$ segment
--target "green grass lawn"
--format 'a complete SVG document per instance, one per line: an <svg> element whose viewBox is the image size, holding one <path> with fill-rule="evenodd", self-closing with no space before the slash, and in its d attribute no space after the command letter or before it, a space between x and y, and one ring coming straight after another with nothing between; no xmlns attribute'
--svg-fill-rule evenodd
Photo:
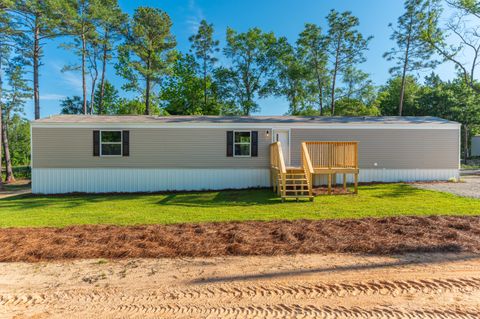
<svg viewBox="0 0 480 319"><path fill-rule="evenodd" d="M0 200L0 227L37 227L48 226L61 227L69 225L90 224L111 224L122 225L145 224L160 224L192 222L292 219L318 219L341 218L378 217L405 215L480 215L480 200L459 197L444 193L417 189L405 184L383 184L377 185L360 186L358 195L318 196L314 202L304 201L297 202L291 201L284 203L269 190L253 190L164 194L90 195L73 195L53 197L43 196L18 196Z"/></svg>

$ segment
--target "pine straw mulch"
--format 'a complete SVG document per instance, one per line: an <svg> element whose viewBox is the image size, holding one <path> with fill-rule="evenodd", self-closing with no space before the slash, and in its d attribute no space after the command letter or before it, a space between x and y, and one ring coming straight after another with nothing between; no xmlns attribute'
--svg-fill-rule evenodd
<svg viewBox="0 0 480 319"><path fill-rule="evenodd" d="M14 228L0 229L0 262L25 261L30 262L63 259L90 258L145 258L193 256L258 255L272 255L306 253L348 253L393 254L412 252L465 252L480 253L480 217L433 217L402 217L306 221L241 222L132 226L127 227L98 225L76 226L61 228Z"/></svg>

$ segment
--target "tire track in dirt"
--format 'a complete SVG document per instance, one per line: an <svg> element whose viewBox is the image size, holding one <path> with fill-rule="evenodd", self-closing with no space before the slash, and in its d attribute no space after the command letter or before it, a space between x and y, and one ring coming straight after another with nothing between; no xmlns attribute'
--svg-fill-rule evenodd
<svg viewBox="0 0 480 319"><path fill-rule="evenodd" d="M0 294L0 306L23 306L27 307L42 304L46 305L69 302L106 303L115 301L125 303L159 302L163 303L173 300L193 300L201 298L219 300L244 299L242 298L255 299L272 297L281 298L291 298L298 299L338 297L370 295L396 296L406 294L438 294L449 292L467 293L480 290L480 277L463 278L426 279L416 280L389 280L343 283L322 283L300 282L288 285L279 283L267 284L216 284L203 287L182 289L152 288L137 291L133 290L126 294L121 288L82 288L66 290L56 290L51 292L35 293L22 292L16 293Z"/></svg>
<svg viewBox="0 0 480 319"><path fill-rule="evenodd" d="M313 305L284 304L266 305L251 305L232 307L184 306L174 304L161 306L149 305L140 305L121 305L107 309L103 308L96 309L97 313L115 314L117 317L126 316L138 316L142 318L151 315L155 315L159 318L220 318L224 319L235 318L322 318L326 319L333 318L376 318L381 319L385 318L398 319L411 318L424 319L444 319L448 318L457 319L477 319L480 312L480 308L466 310L445 308L406 310L398 308L386 307L375 307L370 309L358 307L346 308L348 307L320 307Z"/></svg>

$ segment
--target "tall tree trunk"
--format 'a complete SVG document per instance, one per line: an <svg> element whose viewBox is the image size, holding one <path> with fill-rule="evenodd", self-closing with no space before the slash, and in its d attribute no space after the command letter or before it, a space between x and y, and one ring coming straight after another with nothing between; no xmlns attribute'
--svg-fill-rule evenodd
<svg viewBox="0 0 480 319"><path fill-rule="evenodd" d="M323 116L323 83L322 85L321 80L319 80L319 90L318 94L319 104L319 115L322 116Z"/></svg>
<svg viewBox="0 0 480 319"><path fill-rule="evenodd" d="M94 101L95 87L98 76L98 74L92 79L91 92L90 97L91 95L90 104L90 114L93 115L94 113Z"/></svg>
<svg viewBox="0 0 480 319"><path fill-rule="evenodd" d="M406 76L405 71L404 69L402 76L401 90L400 95L399 108L398 112L399 111L398 115L401 116L402 116L403 110L404 98L405 90Z"/></svg>
<svg viewBox="0 0 480 319"><path fill-rule="evenodd" d="M150 62L151 53L149 51L147 61L147 70L146 83L145 102L145 107L146 105L145 111L145 115L150 115L150 89L151 84L150 73L151 60Z"/></svg>
<svg viewBox="0 0 480 319"><path fill-rule="evenodd" d="M9 145L8 141L8 137L6 121L8 118L8 116L6 116L5 120L2 126L2 139L4 151L5 158L6 174L6 180L5 180L7 184L10 183L15 182L15 181L11 159Z"/></svg>
<svg viewBox="0 0 480 319"><path fill-rule="evenodd" d="M297 103L296 95L294 92L292 95L292 111L293 115L297 115L298 114Z"/></svg>
<svg viewBox="0 0 480 319"><path fill-rule="evenodd" d="M2 101L3 95L3 81L2 74L1 69L2 71L2 66L1 62L3 57L0 56L0 134L3 130L3 121L2 117L3 111L3 105ZM2 173L2 168L3 164L2 157L3 153L2 152L2 143L0 143L0 190L4 190L3 178ZM1 48L0 51L1 53Z"/></svg>
<svg viewBox="0 0 480 319"><path fill-rule="evenodd" d="M145 111L145 115L150 115L150 76L148 76L146 77L146 81L145 106L146 106Z"/></svg>
<svg viewBox="0 0 480 319"><path fill-rule="evenodd" d="M40 28L38 22L39 17L37 15L35 18L33 52L33 77L34 109L34 113L35 119L40 119L40 107L39 86L39 67L40 49L39 38L40 32Z"/></svg>
<svg viewBox="0 0 480 319"><path fill-rule="evenodd" d="M247 101L246 105L244 109L244 114L242 115L248 116L250 115L251 107L251 89L249 83L247 83L246 88L246 93Z"/></svg>
<svg viewBox="0 0 480 319"><path fill-rule="evenodd" d="M463 152L464 162L466 165L469 154L469 149L468 145L469 139L469 135L468 126L464 124L463 126L464 130L464 143Z"/></svg>
<svg viewBox="0 0 480 319"><path fill-rule="evenodd" d="M340 40L339 38L336 53L335 62L332 80L331 102L331 115L334 116L335 114L335 94L336 82L337 74L339 66L340 46Z"/></svg>
<svg viewBox="0 0 480 319"><path fill-rule="evenodd" d="M332 81L331 100L331 114L332 116L335 115L335 98L336 80L338 68L338 62L336 61L333 74Z"/></svg>
<svg viewBox="0 0 480 319"><path fill-rule="evenodd" d="M87 108L87 98L86 77L85 69L86 51L86 42L85 35L83 32L81 37L82 45L82 60L81 64L82 64L81 68L82 76L82 81L83 101L83 113L86 115L88 113Z"/></svg>
<svg viewBox="0 0 480 319"><path fill-rule="evenodd" d="M204 89L204 111L202 112L206 112L207 108L207 70L206 59L204 56L203 63L203 71Z"/></svg>
<svg viewBox="0 0 480 319"><path fill-rule="evenodd" d="M403 68L402 73L402 79L400 96L399 107L399 116L402 116L403 112L404 97L405 93L406 77L407 70L408 68L409 58L411 39L411 26L413 22L411 18L411 21L407 38L407 43L405 53Z"/></svg>
<svg viewBox="0 0 480 319"><path fill-rule="evenodd" d="M323 82L321 78L321 75L318 70L318 65L319 64L315 63L316 73L317 82L318 92L319 114L321 117L323 114Z"/></svg>
<svg viewBox="0 0 480 319"><path fill-rule="evenodd" d="M107 45L108 39L108 33L106 33L104 40L102 62L102 68L100 84L100 92L98 104L98 111L99 115L104 113L103 102L105 90L105 83L106 69L108 53L108 49Z"/></svg>

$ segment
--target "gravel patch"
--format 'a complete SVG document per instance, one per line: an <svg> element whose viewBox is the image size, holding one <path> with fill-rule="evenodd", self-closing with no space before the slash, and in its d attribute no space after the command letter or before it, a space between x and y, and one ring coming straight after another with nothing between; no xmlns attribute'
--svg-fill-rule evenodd
<svg viewBox="0 0 480 319"><path fill-rule="evenodd" d="M413 186L423 189L441 191L450 193L464 197L480 198L480 176L462 176L462 180L465 182L457 183L440 182L436 183L414 183Z"/></svg>

